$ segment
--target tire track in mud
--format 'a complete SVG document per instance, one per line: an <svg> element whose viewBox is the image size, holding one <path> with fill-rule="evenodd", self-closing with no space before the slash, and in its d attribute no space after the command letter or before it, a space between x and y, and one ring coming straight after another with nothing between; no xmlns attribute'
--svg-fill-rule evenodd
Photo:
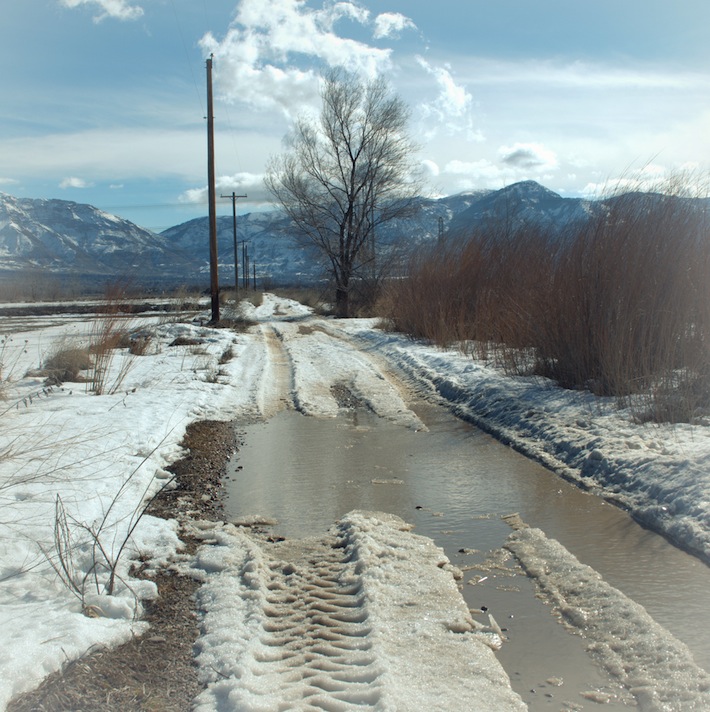
<svg viewBox="0 0 710 712"><path fill-rule="evenodd" d="M295 409L293 364L283 342L283 336L273 325L266 323L259 326L265 342L266 350L266 361L259 388L258 399L259 409L263 418L268 419L283 410Z"/></svg>

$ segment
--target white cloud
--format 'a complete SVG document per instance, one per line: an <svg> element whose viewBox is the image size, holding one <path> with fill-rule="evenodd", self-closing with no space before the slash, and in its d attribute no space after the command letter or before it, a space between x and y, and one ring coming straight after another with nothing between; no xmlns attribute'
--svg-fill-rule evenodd
<svg viewBox="0 0 710 712"><path fill-rule="evenodd" d="M220 196L224 194L229 195L233 192L239 195L247 195L246 202L251 205L261 205L274 202L264 185L264 175L246 172L241 172L236 174L219 176L215 180L216 195ZM208 187L189 189L179 196L179 202L186 204L206 204L208 200Z"/></svg>
<svg viewBox="0 0 710 712"><path fill-rule="evenodd" d="M501 162L511 167L523 170L552 170L558 168L558 161L556 155L540 143L517 143L511 146L501 146L498 152Z"/></svg>
<svg viewBox="0 0 710 712"><path fill-rule="evenodd" d="M90 175L96 180L115 182L135 177L156 178L166 175L183 176L193 180L204 171L205 139L203 130L188 131L133 128L111 130L92 130L73 133L59 133L25 139L0 139L0 154L8 171L22 179L42 175L58 180L64 179L68 166L74 175Z"/></svg>
<svg viewBox="0 0 710 712"><path fill-rule="evenodd" d="M458 57L457 65L469 66L468 83L479 86L515 84L526 86L537 86L544 85L557 88L588 90L632 89L645 90L653 89L684 90L697 89L707 90L710 84L710 78L707 73L675 70L648 64L633 65L629 62L618 64L594 62L530 59L524 61L510 61L477 57Z"/></svg>
<svg viewBox="0 0 710 712"><path fill-rule="evenodd" d="M76 177L67 177L60 182L59 186L61 189L74 188L83 189L91 186L92 184L88 182L83 179Z"/></svg>
<svg viewBox="0 0 710 712"><path fill-rule="evenodd" d="M464 161L457 159L449 161L444 167L441 174L441 179L449 192L458 192L484 188L499 189L513 182L529 178L545 184L554 178L553 175L540 172L531 176L526 170L514 165L503 163L497 163L486 158L482 158L475 161Z"/></svg>
<svg viewBox="0 0 710 712"><path fill-rule="evenodd" d="M470 110L472 103L472 96L464 87L456 83L452 75L449 67L435 67L422 57L418 55L417 62L425 71L434 77L441 93L435 103L436 110L448 116L462 117Z"/></svg>
<svg viewBox="0 0 710 712"><path fill-rule="evenodd" d="M96 23L108 18L123 20L134 20L140 18L144 13L142 7L135 5L131 5L125 0L60 0L60 3L64 6L71 9L84 5L100 7L101 13L93 18Z"/></svg>
<svg viewBox="0 0 710 712"><path fill-rule="evenodd" d="M440 173L440 169L437 163L430 159L425 159L421 161L421 166L425 176L430 177L437 177Z"/></svg>
<svg viewBox="0 0 710 712"><path fill-rule="evenodd" d="M278 109L290 117L297 115L307 106L317 102L319 95L319 75L321 66L343 67L371 78L391 67L391 50L378 48L337 34L334 27L339 21L345 19L364 25L369 21L369 12L352 2L324 3L320 9L309 8L302 0L242 0L234 21L223 40L219 41L211 33L204 36L200 44L206 52L214 54L216 83L224 99L245 102L257 109L268 110Z"/></svg>
<svg viewBox="0 0 710 712"><path fill-rule="evenodd" d="M276 113L290 121L301 113L314 113L320 106L320 76L323 67L342 67L368 78L380 74L403 80L413 89L414 131L426 142L439 133L457 134L472 142L483 139L474 124L472 96L465 86L454 77L451 67L406 54L395 56L392 48L379 47L345 36L354 23L372 29L374 36L381 40L394 37L399 31L417 28L407 16L394 12L384 12L373 17L356 2L330 2L326 0L306 4L303 0L241 0L231 26L223 38L208 32L200 42L205 54L214 54L215 85L218 97L229 102L240 103L258 111Z"/></svg>
<svg viewBox="0 0 710 712"><path fill-rule="evenodd" d="M378 15L375 19L374 38L379 39L397 36L401 32L406 29L418 29L413 21L400 13L386 12Z"/></svg>
<svg viewBox="0 0 710 712"><path fill-rule="evenodd" d="M442 66L434 66L421 56L416 56L416 62L428 74L434 78L438 91L438 96L432 101L421 103L418 108L421 115L421 128L423 136L430 141L442 126L449 133L463 132L469 141L482 141L482 135L474 128L473 105L473 98L469 91L455 80L448 65Z"/></svg>
<svg viewBox="0 0 710 712"><path fill-rule="evenodd" d="M444 174L452 174L456 176L457 182L461 189L468 189L479 185L480 181L489 183L492 181L500 181L503 175L500 168L486 159L482 159L477 161L467 162L456 159L448 162L444 168Z"/></svg>
<svg viewBox="0 0 710 712"><path fill-rule="evenodd" d="M602 182L590 182L581 191L584 196L592 198L598 198L604 195L633 191L647 191L660 190L667 181L672 180L673 171L664 166L652 163L648 163L642 167L619 177Z"/></svg>

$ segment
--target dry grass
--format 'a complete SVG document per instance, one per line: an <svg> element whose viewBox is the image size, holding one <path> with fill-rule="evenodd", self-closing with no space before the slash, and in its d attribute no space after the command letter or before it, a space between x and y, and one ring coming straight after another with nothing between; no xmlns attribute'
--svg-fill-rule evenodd
<svg viewBox="0 0 710 712"><path fill-rule="evenodd" d="M451 241L414 256L407 279L390 285L383 312L396 329L443 346L458 344L484 358L494 358L512 373L546 375L568 388L586 388L600 395L613 395L634 406L640 419L687 420L710 408L710 214L707 202L690 201L677 184L663 193L637 193L613 196L605 201L606 211L586 222L568 226L564 234L552 236L527 226L512 227L506 223L493 224L463 240Z"/></svg>
<svg viewBox="0 0 710 712"><path fill-rule="evenodd" d="M194 698L202 689L198 681L192 647L199 633L193 607L197 582L164 569L154 578L160 594L157 600L144 602L145 619L151 626L148 633L114 649L100 649L79 660L69 662L61 672L51 675L35 690L9 702L8 712L58 712L68 710L102 710L106 712L182 712L191 708ZM165 490L150 505L149 514L165 518L178 518L188 509L195 518L219 520L224 517L218 492L225 465L235 446L235 433L231 423L207 421L194 423L188 427L183 445L188 451L187 456L170 467L176 478L176 489ZM186 528L180 533L188 554L193 552L200 543L191 538ZM202 499L205 493L210 493L209 499Z"/></svg>
<svg viewBox="0 0 710 712"><path fill-rule="evenodd" d="M44 375L49 383L57 384L69 381L74 382L87 382L87 388L97 395L117 393L134 363L133 357L147 354L151 341L151 336L146 331L131 335L130 324L126 318L124 306L125 300L120 291L112 290L107 293L106 299L100 310L102 315L95 319L85 343L65 341L59 343L52 353L48 355L39 371L34 375ZM117 370L111 368L114 358L119 350L126 351Z"/></svg>
<svg viewBox="0 0 710 712"><path fill-rule="evenodd" d="M85 376L80 377L81 370L87 372L92 366L92 359L88 348L75 345L70 345L65 342L58 346L43 362L42 373L51 383L75 382L87 380Z"/></svg>

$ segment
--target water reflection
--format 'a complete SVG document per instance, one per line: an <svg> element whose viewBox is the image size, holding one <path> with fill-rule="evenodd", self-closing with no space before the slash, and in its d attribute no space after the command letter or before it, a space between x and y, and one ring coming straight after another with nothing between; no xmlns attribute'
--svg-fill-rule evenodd
<svg viewBox="0 0 710 712"><path fill-rule="evenodd" d="M228 490L227 508L233 518L255 513L278 519L275 533L292 538L325 532L339 517L353 509L379 510L393 513L414 524L417 532L433 538L456 564L470 563L470 557L459 553L459 549L499 549L510 530L498 517L517 510L526 522L558 540L583 562L598 570L606 580L645 607L654 618L690 646L698 663L710 670L710 638L696 634L710 622L707 610L710 569L635 523L624 512L581 490L442 410L423 405L415 408L430 432L414 432L361 412L347 418L317 419L286 411L265 424L244 427L244 445L235 461ZM469 605L480 605L480 590L463 586ZM498 595L492 585L486 594L489 600ZM529 614L531 603L520 609L520 616Z"/></svg>

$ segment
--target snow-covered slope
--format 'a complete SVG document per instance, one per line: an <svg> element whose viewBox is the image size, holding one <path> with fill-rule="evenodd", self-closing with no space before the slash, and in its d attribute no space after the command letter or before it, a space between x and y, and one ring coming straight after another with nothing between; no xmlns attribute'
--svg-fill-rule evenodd
<svg viewBox="0 0 710 712"><path fill-rule="evenodd" d="M18 274L43 270L59 276L115 278L130 276L134 282L206 283L209 278L209 228L207 215L172 227L158 235L89 205L62 200L22 199L0 192L0 271ZM376 236L379 249L386 252L397 247L407 249L435 238L455 225L465 230L499 215L503 206L528 220L549 224L556 220L565 221L584 213L586 203L562 198L531 180L498 191L480 190L439 198L417 198L411 215L381 227ZM238 216L237 226L239 275L243 279L245 256L248 257L250 278L255 273L261 285L312 284L322 279L324 273L316 255L296 242L282 211L272 210ZM230 286L234 280L234 226L231 214L217 219L220 284Z"/></svg>
<svg viewBox="0 0 710 712"><path fill-rule="evenodd" d="M523 181L483 196L468 208L458 213L449 224L449 230L453 233L460 233L482 225L500 222L512 227L525 223L529 223L553 230L559 229L570 223L586 219L604 204L599 201L595 202L579 198L565 198L533 181Z"/></svg>
<svg viewBox="0 0 710 712"><path fill-rule="evenodd" d="M166 238L146 230L132 223L87 205L64 200L23 199L0 193L0 257L3 270L17 270L40 269L60 274L85 275L130 275L135 278L163 273L167 275L184 273L189 265L185 256L176 251Z"/></svg>

